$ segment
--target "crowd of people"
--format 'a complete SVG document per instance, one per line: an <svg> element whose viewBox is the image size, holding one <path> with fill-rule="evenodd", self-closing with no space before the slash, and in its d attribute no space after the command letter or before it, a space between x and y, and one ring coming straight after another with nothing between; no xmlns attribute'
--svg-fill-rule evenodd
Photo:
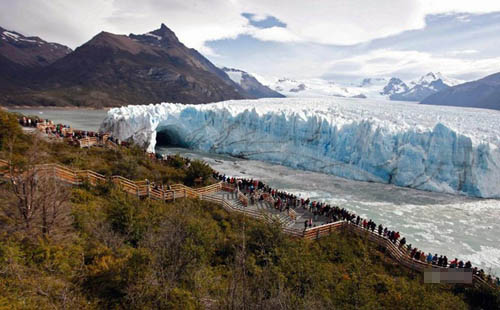
<svg viewBox="0 0 500 310"><path fill-rule="evenodd" d="M274 207L280 211L285 211L290 208L294 209L298 207L303 208L312 213L312 217L304 221L304 229L315 227L315 223L320 215L322 223L331 223L341 221L345 221L350 222L360 227L389 240L395 245L404 253L414 260L436 267L447 268L457 268L470 270L474 274L486 281L500 286L500 280L497 276L494 280L491 275L486 275L484 270L473 267L471 262L460 260L456 258L450 261L446 255L442 255L427 253L407 243L406 238L401 236L399 231L391 230L381 224L377 224L371 219L364 219L352 212L338 206L329 204L325 202L315 201L308 198L297 197L296 195L282 191L277 190L258 180L230 177L214 171L214 179L235 185L242 192L247 194L251 197L257 196L259 200L263 200L266 194L273 198L275 202Z"/></svg>
<svg viewBox="0 0 500 310"><path fill-rule="evenodd" d="M93 131L77 130L74 129L70 126L62 124L56 124L50 120L33 117L33 118L24 116L19 118L19 122L21 126L26 127L30 127L35 128L49 136L53 137L66 139L69 143L74 144L80 140L86 138L96 138L100 142L105 143L103 142L109 141L114 143L118 145L128 146L128 143L121 140L113 137L106 133L102 133Z"/></svg>
<svg viewBox="0 0 500 310"><path fill-rule="evenodd" d="M304 229L315 227L320 218L323 224L341 221L347 221L391 241L404 253L414 260L433 266L444 268L457 268L470 270L484 280L500 286L500 277L493 279L491 275L486 275L483 269L472 267L472 262L455 259L449 261L446 255L439 255L425 252L407 243L406 238L401 236L399 231L390 230L380 224L378 225L371 219L364 219L352 212L338 206L319 201L315 201L308 198L298 197L296 195L275 189L258 180L230 177L215 171L212 176L217 180L233 185L250 198L250 203L254 204L256 200L263 200L272 201L274 208L281 212L302 208L312 213L312 217L304 221ZM90 131L73 130L68 125L54 124L49 120L44 120L37 118L20 117L19 122L23 127L33 127L52 135L73 140L77 140L89 137L104 138L106 134ZM169 161L173 159L169 156L165 157L159 154L151 154L153 159ZM128 144L107 135L108 140L120 145L128 146ZM189 158L185 158L186 162L190 162Z"/></svg>

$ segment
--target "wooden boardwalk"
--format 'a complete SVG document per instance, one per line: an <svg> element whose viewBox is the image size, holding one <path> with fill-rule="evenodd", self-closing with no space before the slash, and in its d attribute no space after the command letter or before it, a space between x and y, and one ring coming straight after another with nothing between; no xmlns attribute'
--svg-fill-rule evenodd
<svg viewBox="0 0 500 310"><path fill-rule="evenodd" d="M283 218L283 214L277 216L270 210L262 207L249 205L247 197L237 190L233 185L221 182L201 188L193 188L180 184L172 185L168 190L156 188L150 184L147 180L139 181L130 180L121 176L115 176L107 177L91 170L74 170L58 164L43 164L35 167L37 173L47 174L57 179L72 185L77 186L87 183L93 186L101 184L113 183L124 191L139 198L148 198L167 202L182 198L193 198L211 202L219 205L229 212L242 214L260 220L271 222L279 222L284 233L294 238L317 239L336 232L353 233L383 248L399 264L415 271L423 273L427 269L440 270L449 270L449 268L440 267L416 260L410 257L403 247L376 233L363 228L351 222L339 221L305 229L298 228L292 214L285 215L290 219ZM8 162L0 159L0 176L8 177ZM492 285L477 275L473 275L474 284Z"/></svg>

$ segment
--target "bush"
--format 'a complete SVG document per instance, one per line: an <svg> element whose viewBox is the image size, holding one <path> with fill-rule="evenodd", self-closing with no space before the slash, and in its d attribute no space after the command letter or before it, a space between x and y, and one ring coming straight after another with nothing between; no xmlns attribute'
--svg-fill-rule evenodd
<svg viewBox="0 0 500 310"><path fill-rule="evenodd" d="M192 160L187 170L185 183L191 186L195 185L199 185L203 186L209 183L213 172L212 168L207 164L201 161L197 160ZM201 182L196 182L199 180Z"/></svg>

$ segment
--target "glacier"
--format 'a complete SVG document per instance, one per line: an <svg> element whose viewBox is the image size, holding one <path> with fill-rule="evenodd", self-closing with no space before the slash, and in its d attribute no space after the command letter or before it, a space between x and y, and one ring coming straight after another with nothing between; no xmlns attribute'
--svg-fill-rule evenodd
<svg viewBox="0 0 500 310"><path fill-rule="evenodd" d="M277 98L279 99L233 100L202 105L187 105L172 103L129 106L110 109L101 125L101 131L110 133L121 140L131 140L153 152L159 139L163 143L204 151L276 163L294 168L320 172L361 181L386 183L430 191L441 192L488 198L500 198L500 130L498 123L500 111L422 105L404 102L343 98Z"/></svg>

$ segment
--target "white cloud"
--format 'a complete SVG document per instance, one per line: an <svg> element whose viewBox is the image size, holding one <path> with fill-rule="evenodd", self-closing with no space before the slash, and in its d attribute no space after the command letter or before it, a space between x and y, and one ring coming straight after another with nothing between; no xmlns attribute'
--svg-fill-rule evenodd
<svg viewBox="0 0 500 310"><path fill-rule="evenodd" d="M253 13L252 14L250 17L251 20L255 22L258 22L266 20L269 16L265 14Z"/></svg>
<svg viewBox="0 0 500 310"><path fill-rule="evenodd" d="M467 55L471 55L479 53L479 51L474 49L465 49L463 50L458 50L450 51L446 54L448 55L453 56Z"/></svg>
<svg viewBox="0 0 500 310"><path fill-rule="evenodd" d="M292 0L212 0L208 1L188 0L144 0L139 3L134 0L106 0L72 1L54 0L50 1L36 0L13 1L9 0L0 0L2 7L0 18L5 25L28 34L33 33L68 44L74 47L84 42L101 30L106 30L121 33L150 31L163 22L173 29L188 46L200 49L206 41L228 38L234 38L240 34L250 34L261 40L294 41L343 45L353 44L391 35L407 30L425 27L425 16L429 14L457 12L476 13L500 11L500 1L471 0L376 0L318 0L314 1ZM254 13L253 20L262 20L271 15L287 24L287 31L279 30L257 31L248 24L248 20L240 15L245 12Z"/></svg>
<svg viewBox="0 0 500 310"><path fill-rule="evenodd" d="M98 0L76 1L54 0L49 1L33 0L14 1L8 0L0 0L0 16L1 26L8 29L20 32L25 35L30 36L34 35L39 36L46 40L66 44L74 48L78 45L90 39L91 37L104 30L111 31L115 30L114 26L102 21L113 12L113 0Z"/></svg>
<svg viewBox="0 0 500 310"><path fill-rule="evenodd" d="M440 1L432 0L419 0L423 8L423 11L428 14L447 13L487 13L491 12L500 11L500 2L496 0L473 0L475 1L467 0L438 0Z"/></svg>
<svg viewBox="0 0 500 310"><path fill-rule="evenodd" d="M479 78L498 71L500 67L500 57L496 57L480 59L465 59L452 57L438 56L431 55L430 53L415 51L406 51L382 49L372 51L366 54L337 60L331 62L328 71L324 73L333 72L337 74L343 74L347 76L396 76L404 78L412 78L430 72L441 72L448 76L460 78L466 76L470 78Z"/></svg>
<svg viewBox="0 0 500 310"><path fill-rule="evenodd" d="M273 26L269 28L255 28L249 29L247 34L251 35L257 39L264 41L288 42L300 42L301 38L296 35L286 28Z"/></svg>
<svg viewBox="0 0 500 310"><path fill-rule="evenodd" d="M454 14L464 22L472 18L472 14L500 11L500 1L471 0L316 0L312 1L292 0L144 0L139 3L135 0L89 0L85 1L51 0L25 0L21 1L1 0L0 18L3 27L29 35L37 35L45 39L69 45L73 48L85 42L102 30L122 34L147 32L157 28L163 22L175 32L182 42L209 56L219 56L205 44L211 40L233 39L243 34L250 35L259 40L289 43L286 53L280 52L272 55L276 58L258 56L252 60L260 65L249 68L267 76L286 74L293 77L312 77L333 72L340 74L363 76L405 74L419 74L428 71L441 71L446 74L463 75L469 70L475 75L490 73L500 68L498 58L472 59L479 56L488 45L475 46L481 53L467 46L452 46L450 52L440 51L438 56L423 52L395 50L404 47L398 46L383 50L376 50L362 56L355 56L340 54L326 53L320 49L326 45L350 45L425 27L425 17L429 14ZM287 28L277 27L262 29L251 26L242 13L253 13L252 21L261 21L271 15L286 24ZM245 56L243 51L238 51L239 63L244 63ZM293 51L294 46L302 45L302 51ZM356 51L353 47L353 54L367 51L362 49ZM409 49L419 49L413 45Z"/></svg>

